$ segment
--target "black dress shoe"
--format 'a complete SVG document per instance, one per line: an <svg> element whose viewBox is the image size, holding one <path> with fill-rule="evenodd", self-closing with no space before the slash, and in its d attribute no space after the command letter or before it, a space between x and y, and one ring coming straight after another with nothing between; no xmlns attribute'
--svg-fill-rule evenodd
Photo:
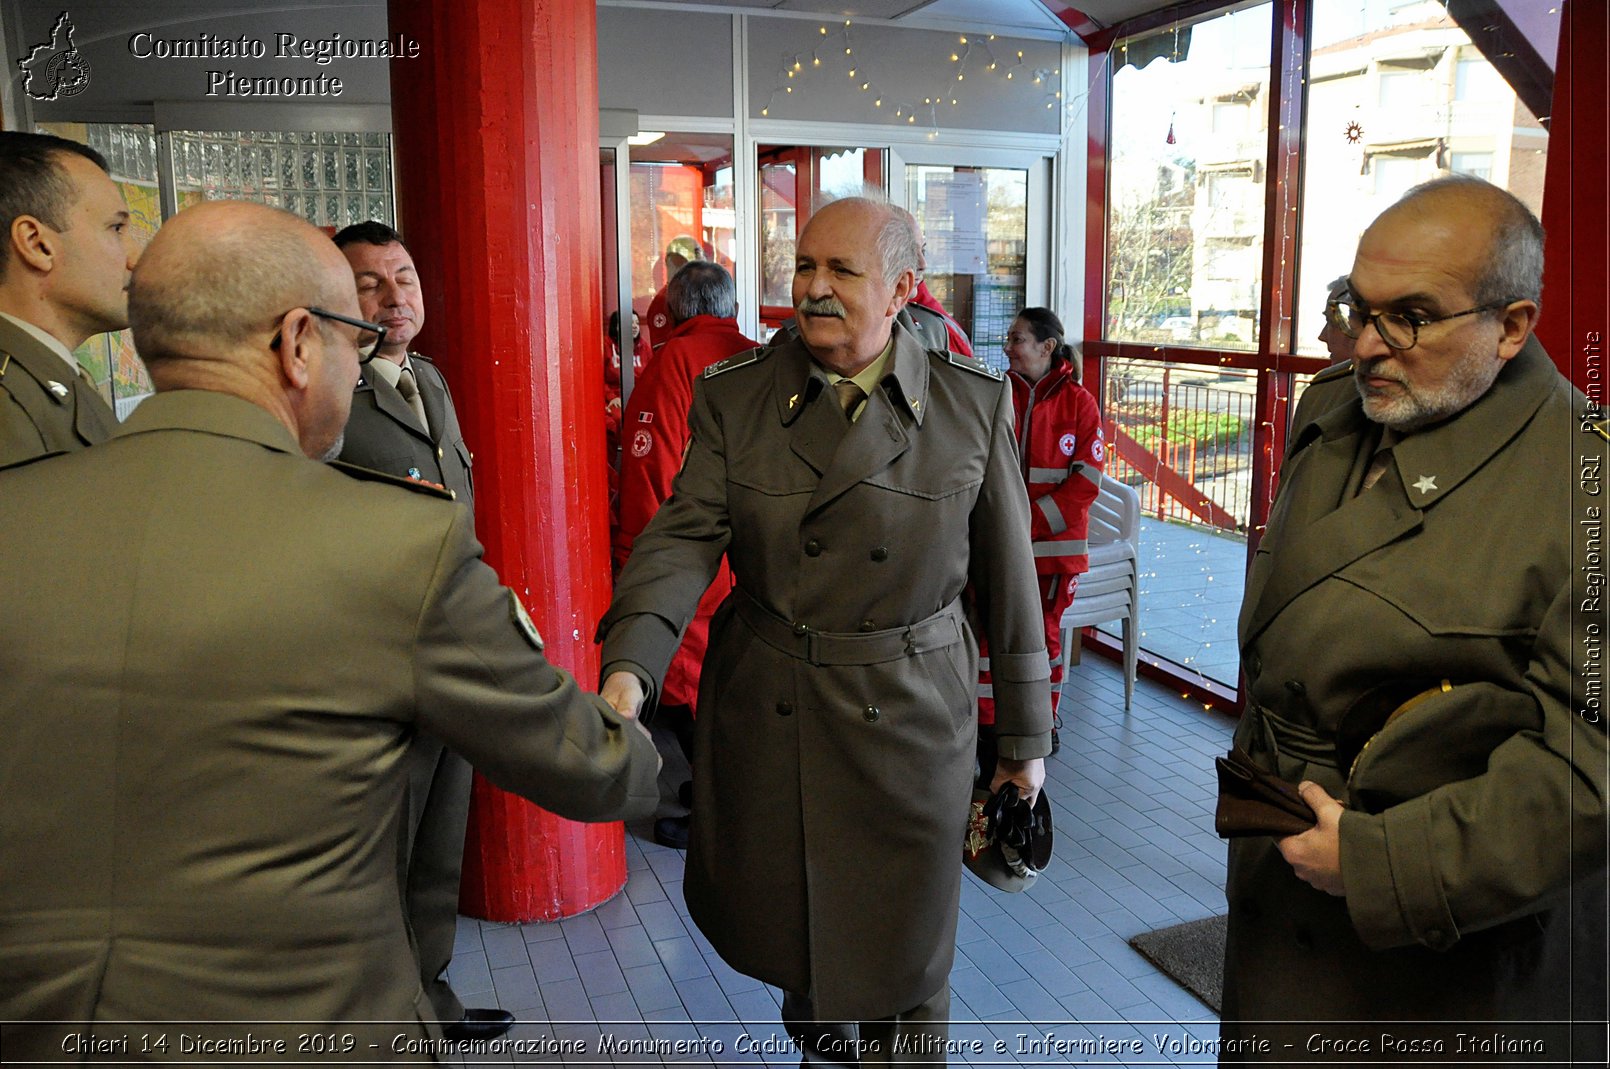
<svg viewBox="0 0 1610 1069"><path fill-rule="evenodd" d="M1060 742L1058 730L1054 729L1051 732L1051 754L1057 754L1060 749Z"/></svg>
<svg viewBox="0 0 1610 1069"><path fill-rule="evenodd" d="M689 839L690 818L686 816L666 817L655 820L653 829L653 837L655 842L661 845L681 850L687 850Z"/></svg>
<svg viewBox="0 0 1610 1069"><path fill-rule="evenodd" d="M685 781L679 786L678 793L678 801L684 808L691 809L693 804L692 797L692 786L691 781Z"/></svg>
<svg viewBox="0 0 1610 1069"><path fill-rule="evenodd" d="M493 1039L507 1032L516 1020L512 1013L499 1009L476 1009L466 1008L459 1021L444 1025L443 1033L448 1040L456 1042L483 1041Z"/></svg>

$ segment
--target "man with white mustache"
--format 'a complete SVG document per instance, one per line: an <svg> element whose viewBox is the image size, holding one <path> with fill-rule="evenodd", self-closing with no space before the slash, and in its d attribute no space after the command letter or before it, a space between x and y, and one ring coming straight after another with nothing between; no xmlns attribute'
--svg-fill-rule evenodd
<svg viewBox="0 0 1610 1069"><path fill-rule="evenodd" d="M606 699L623 710L651 701L682 631L724 554L737 585L714 616L701 676L695 742L694 806L684 888L691 916L729 965L784 990L782 1017L809 1064L944 1064L964 832L974 775L976 649L969 608L987 632L995 668L1000 758L993 785L1011 781L1033 800L1050 746L1049 675L1009 393L1001 375L969 357L927 349L894 322L914 286L915 240L909 224L885 203L853 197L818 209L799 238L793 293L800 335L712 364L696 385L690 417L691 442L671 496L637 540L601 628Z"/></svg>
<svg viewBox="0 0 1610 1069"><path fill-rule="evenodd" d="M1606 734L1581 659L1605 621L1603 604L1578 573L1603 533L1595 482L1605 456L1604 417L1559 372L1532 335L1541 302L1543 229L1520 200L1478 179L1452 176L1414 188L1363 233L1347 284L1326 309L1333 328L1355 341L1352 361L1317 376L1293 426L1277 499L1249 576L1238 630L1249 698L1234 741L1265 769L1299 786L1318 823L1302 834L1233 839L1226 891L1230 907L1220 1053L1226 1062L1291 1061L1290 1050L1370 1062L1489 1053L1604 1063L1603 1028L1575 1033L1568 1023L1604 1012ZM1521 1045L1460 1047L1479 1023Z"/></svg>

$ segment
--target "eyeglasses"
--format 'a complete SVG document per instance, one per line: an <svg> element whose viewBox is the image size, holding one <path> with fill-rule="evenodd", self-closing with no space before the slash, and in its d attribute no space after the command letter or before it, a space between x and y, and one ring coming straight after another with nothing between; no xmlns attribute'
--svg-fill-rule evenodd
<svg viewBox="0 0 1610 1069"><path fill-rule="evenodd" d="M313 306L306 306L305 310L316 317L333 321L358 328L359 332L355 340L361 364L366 364L372 360L385 340L387 328L381 325L346 316ZM270 348L279 348L283 328L276 331L270 343Z"/></svg>
<svg viewBox="0 0 1610 1069"><path fill-rule="evenodd" d="M1512 298L1486 304L1444 316L1428 317L1399 312L1370 312L1366 306L1347 300L1334 300L1327 303L1325 312L1328 322L1348 337L1358 339L1368 324L1373 323L1382 340L1388 347L1398 350L1408 350L1417 344L1419 330L1425 326L1479 313L1504 308L1516 299Z"/></svg>

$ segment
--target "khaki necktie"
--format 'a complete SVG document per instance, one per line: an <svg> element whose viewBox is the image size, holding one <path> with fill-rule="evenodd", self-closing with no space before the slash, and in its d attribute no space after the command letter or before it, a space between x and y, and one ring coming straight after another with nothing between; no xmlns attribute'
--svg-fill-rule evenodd
<svg viewBox="0 0 1610 1069"><path fill-rule="evenodd" d="M404 400L408 402L419 422L421 428L429 434L429 425L417 385L413 374L410 368L402 367L400 373L397 384L397 390Z"/></svg>
<svg viewBox="0 0 1610 1069"><path fill-rule="evenodd" d="M838 400L847 417L854 422L856 409L866 397L865 393L856 383L849 379L840 379L833 383Z"/></svg>
<svg viewBox="0 0 1610 1069"><path fill-rule="evenodd" d="M1375 454L1364 476L1359 492L1362 493L1374 486L1385 472L1390 464L1393 450L1389 447L1378 450Z"/></svg>

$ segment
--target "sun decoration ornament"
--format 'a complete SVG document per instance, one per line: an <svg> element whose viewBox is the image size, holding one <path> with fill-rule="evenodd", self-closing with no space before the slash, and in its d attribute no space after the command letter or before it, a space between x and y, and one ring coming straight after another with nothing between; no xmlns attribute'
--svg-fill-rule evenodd
<svg viewBox="0 0 1610 1069"><path fill-rule="evenodd" d="M1362 140L1363 132L1361 125L1356 121L1351 121L1346 125L1344 136L1349 144L1357 144Z"/></svg>

